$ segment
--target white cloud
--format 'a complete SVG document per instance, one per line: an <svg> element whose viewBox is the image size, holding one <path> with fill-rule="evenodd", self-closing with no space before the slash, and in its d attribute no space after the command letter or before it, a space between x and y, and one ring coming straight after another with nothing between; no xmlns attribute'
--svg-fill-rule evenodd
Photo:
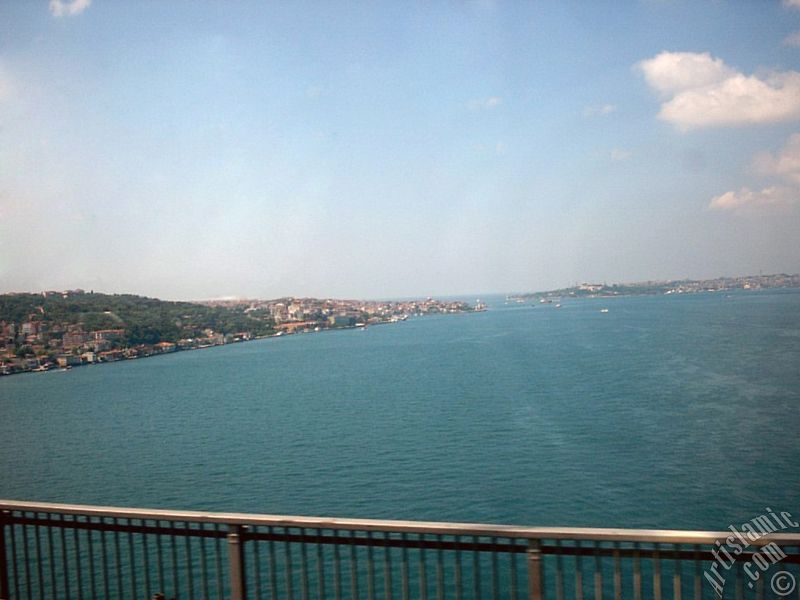
<svg viewBox="0 0 800 600"><path fill-rule="evenodd" d="M783 3L785 7L790 8L800 8L800 0L783 0Z"/></svg>
<svg viewBox="0 0 800 600"><path fill-rule="evenodd" d="M755 157L752 168L759 175L769 177L781 177L791 185L776 185L764 188L759 191L745 187L738 191L729 191L711 199L708 209L733 212L737 214L758 213L787 213L800 203L800 133L796 133L791 136L778 154L763 153Z"/></svg>
<svg viewBox="0 0 800 600"><path fill-rule="evenodd" d="M714 210L733 212L738 214L772 212L785 213L800 202L800 191L794 188L775 186L771 186L758 191L745 187L738 191L730 191L715 197L709 202L709 209Z"/></svg>
<svg viewBox="0 0 800 600"><path fill-rule="evenodd" d="M610 158L614 161L622 161L626 160L631 157L631 152L626 150L615 148L610 152Z"/></svg>
<svg viewBox="0 0 800 600"><path fill-rule="evenodd" d="M800 119L800 73L793 71L775 71L762 76L746 75L733 69L708 53L662 52L654 58L642 61L637 66L644 76L648 84L664 97L658 117L669 122L683 129L779 122Z"/></svg>
<svg viewBox="0 0 800 600"><path fill-rule="evenodd" d="M787 46L796 47L800 47L800 31L796 31L789 35L783 40L783 44Z"/></svg>
<svg viewBox="0 0 800 600"><path fill-rule="evenodd" d="M754 170L761 175L770 176L779 176L795 183L800 184L800 133L794 133L789 139L779 154L776 157L769 153L765 153L757 156L753 162Z"/></svg>
<svg viewBox="0 0 800 600"><path fill-rule="evenodd" d="M92 0L50 0L49 7L52 14L57 17L65 16L66 15L71 16L80 14L90 6Z"/></svg>
<svg viewBox="0 0 800 600"><path fill-rule="evenodd" d="M588 106L584 108L583 112L583 116L586 118L597 116L601 116L610 114L616 111L616 106L612 104L606 104L598 106Z"/></svg>
<svg viewBox="0 0 800 600"><path fill-rule="evenodd" d="M653 58L642 61L637 65L644 75L649 85L664 95L672 95L685 91L719 83L736 73L726 66L722 60L714 58L708 53L674 52L662 52Z"/></svg>
<svg viewBox="0 0 800 600"><path fill-rule="evenodd" d="M476 99L469 102L468 106L470 110L479 110L483 109L487 110L492 109L498 106L502 103L502 98L496 96L492 96L484 99Z"/></svg>

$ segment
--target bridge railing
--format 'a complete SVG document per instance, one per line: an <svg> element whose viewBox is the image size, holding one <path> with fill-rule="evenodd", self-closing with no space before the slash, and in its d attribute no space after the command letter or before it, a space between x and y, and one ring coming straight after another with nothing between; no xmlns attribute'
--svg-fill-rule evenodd
<svg viewBox="0 0 800 600"><path fill-rule="evenodd" d="M775 597L800 600L800 590L789 586L800 577L800 533L772 533L746 543L728 567L722 549L733 532L529 527L458 523L318 518L289 516L136 509L8 501L0 501L0 600L57 598L204 599L399 599L526 598L532 600L641 599L668 600Z"/></svg>

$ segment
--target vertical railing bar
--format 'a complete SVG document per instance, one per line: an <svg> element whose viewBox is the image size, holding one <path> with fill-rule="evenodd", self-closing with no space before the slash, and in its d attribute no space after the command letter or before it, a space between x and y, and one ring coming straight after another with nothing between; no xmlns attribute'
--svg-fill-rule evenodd
<svg viewBox="0 0 800 600"><path fill-rule="evenodd" d="M38 595L41 600L43 592L42 585L43 574L40 554L41 550L39 538L39 527L37 523L33 523L35 524L26 526L25 533L27 537L27 529L31 527L31 531L33 538L33 552L36 558L36 563L35 568L31 561L26 551L26 558L27 568L31 571L30 578L27 582L28 586L27 593L28 598L32 597L34 593L33 587L34 579L33 571L36 570L35 578ZM38 522L39 513L35 511L31 513L31 518ZM26 548L27 552L30 542L25 536Z"/></svg>
<svg viewBox="0 0 800 600"><path fill-rule="evenodd" d="M499 600L499 584L498 561L498 552L494 550L491 554L491 580L492 600ZM492 545L497 543L497 538L492 536L491 541Z"/></svg>
<svg viewBox="0 0 800 600"><path fill-rule="evenodd" d="M614 574L613 578L614 586L614 596L615 600L622 600L622 579L621 568L620 545L618 541L614 543L613 557L614 567Z"/></svg>
<svg viewBox="0 0 800 600"><path fill-rule="evenodd" d="M437 537L438 547L436 553L436 580L437 600L444 600L444 564L443 541L443 537L440 533Z"/></svg>
<svg viewBox="0 0 800 600"><path fill-rule="evenodd" d="M56 560L56 555L54 550L53 523L54 521L52 513L48 513L47 516L48 523L47 530L47 540L49 563L50 586L54 597L57 595L56 578L56 570L55 566Z"/></svg>
<svg viewBox="0 0 800 600"><path fill-rule="evenodd" d="M9 512L0 509L0 598L7 599L11 597L9 580L8 557L8 553L6 543L6 528L12 528L13 524L8 519Z"/></svg>
<svg viewBox="0 0 800 600"><path fill-rule="evenodd" d="M28 535L27 531L28 527L27 525L22 525L23 560L23 564L25 572L25 583L26 597L30 600L31 596L31 577L30 568L29 545ZM22 517L26 519L26 514L23 510Z"/></svg>
<svg viewBox="0 0 800 600"><path fill-rule="evenodd" d="M352 542L350 546L350 571L351 575L350 580L351 596L352 600L358 600L358 582L357 559L356 547L355 543L356 534L355 530L350 530L350 537Z"/></svg>
<svg viewBox="0 0 800 600"><path fill-rule="evenodd" d="M199 539L200 553L200 563L201 585L201 596L202 600L209 600L209 586L207 568L207 557L206 538L201 536ZM205 524L200 524L201 529L205 528Z"/></svg>
<svg viewBox="0 0 800 600"><path fill-rule="evenodd" d="M114 532L115 562L115 567L117 578L117 595L119 598L123 598L123 590L122 567L121 552L119 536L118 522L118 518L113 518ZM66 596L69 597L68 591Z"/></svg>
<svg viewBox="0 0 800 600"><path fill-rule="evenodd" d="M599 550L600 550L599 542L594 542L594 584L595 600L602 600L603 596L603 581L602 564Z"/></svg>
<svg viewBox="0 0 800 600"><path fill-rule="evenodd" d="M76 524L80 522L79 515L74 515L72 520L76 525L73 530L73 538L75 546L76 568L76 583L78 600L83 600L83 585L82 562L82 555L80 545L80 530Z"/></svg>
<svg viewBox="0 0 800 600"><path fill-rule="evenodd" d="M562 545L561 540L555 539L555 547L560 551L556 554L555 561L555 580L556 600L564 600L564 587L563 564L563 558L560 552Z"/></svg>
<svg viewBox="0 0 800 600"><path fill-rule="evenodd" d="M324 600L326 595L325 574L325 569L322 542L321 544L322 532L318 527L316 530L317 541L316 546L316 557L318 597L320 600Z"/></svg>
<svg viewBox="0 0 800 600"><path fill-rule="evenodd" d="M693 560L694 558L694 600L702 600L702 573L701 562L699 558L699 545L694 545Z"/></svg>
<svg viewBox="0 0 800 600"><path fill-rule="evenodd" d="M261 600L263 597L263 592L261 584L260 549L260 542L256 539L252 539L253 554L254 593L256 600ZM258 526L253 526L253 535L258 535Z"/></svg>
<svg viewBox="0 0 800 600"><path fill-rule="evenodd" d="M231 600L244 600L248 597L247 590L246 567L244 545L246 538L246 527L239 525L229 525L227 539Z"/></svg>
<svg viewBox="0 0 800 600"><path fill-rule="evenodd" d="M214 525L214 531L218 534L214 537L215 559L215 576L216 584L217 600L223 600L224 592L222 565L222 555L220 535L221 530L219 522ZM253 540L253 544L256 551L258 546L257 541ZM256 574L259 571L255 571Z"/></svg>
<svg viewBox="0 0 800 600"><path fill-rule="evenodd" d="M681 568L682 562L680 558L676 558L673 562L674 566L673 575L673 596L674 600L682 600L682 577ZM682 549L680 544L674 544L672 549L678 552Z"/></svg>
<svg viewBox="0 0 800 600"><path fill-rule="evenodd" d="M528 586L528 596L529 600L543 600L544 586L543 570L541 556L541 541L537 539L529 539L527 552Z"/></svg>
<svg viewBox="0 0 800 600"><path fill-rule="evenodd" d="M301 556L301 596L302 600L309 600L309 588L308 565L308 560L307 545L305 542L301 542L300 546ZM301 536L306 536L306 528L301 528L300 531Z"/></svg>
<svg viewBox="0 0 800 600"><path fill-rule="evenodd" d="M583 600L583 579L582 558L580 553L581 545L581 541L576 539L575 546L576 550L575 565L575 592L576 600Z"/></svg>
<svg viewBox="0 0 800 600"><path fill-rule="evenodd" d="M375 600L375 577L374 554L374 549L372 541L373 537L372 531L368 531L367 534L368 543L367 548L367 560L368 564L367 575L367 596L368 600Z"/></svg>
<svg viewBox="0 0 800 600"><path fill-rule="evenodd" d="M9 512L11 522L10 527L10 540L11 562L11 576L14 581L13 587L14 589L14 599L21 598L20 590L21 580L20 568L18 563L17 532L18 525L14 523L13 519L15 516L13 511Z"/></svg>
<svg viewBox="0 0 800 600"><path fill-rule="evenodd" d="M40 526L38 525L39 513L34 513L37 523L34 527L35 547L37 567L37 582L39 599L44 600L44 586L43 582L44 578L43 571L43 565L41 549L40 530Z"/></svg>
<svg viewBox="0 0 800 600"><path fill-rule="evenodd" d="M510 587L511 597L513 600L517 600L518 594L517 560L517 554L513 552L509 555L510 565ZM516 540L510 539L512 544L516 545Z"/></svg>
<svg viewBox="0 0 800 600"><path fill-rule="evenodd" d="M338 529L333 531L334 543L334 596L336 600L341 600L342 595L341 576L340 553L340 547L337 539L339 535Z"/></svg>
<svg viewBox="0 0 800 600"><path fill-rule="evenodd" d="M187 584L188 598L191 600L194 598L193 565L191 546L191 537L190 533L191 525L189 522L184 522L184 529L186 530L185 537L185 555L187 567L186 571L187 573Z"/></svg>
<svg viewBox="0 0 800 600"><path fill-rule="evenodd" d="M17 561L16 536L16 526L12 520L9 525L10 533L11 561L11 569L14 582L14 598L21 598L20 594L19 577ZM13 512L8 513L13 517Z"/></svg>
<svg viewBox="0 0 800 600"><path fill-rule="evenodd" d="M764 600L764 577L762 577L757 580L756 585L756 600Z"/></svg>
<svg viewBox="0 0 800 600"><path fill-rule="evenodd" d="M633 596L634 600L641 600L642 596L641 567L640 546L638 542L634 543L633 564L633 577L632 581L633 589Z"/></svg>
<svg viewBox="0 0 800 600"><path fill-rule="evenodd" d="M653 559L653 596L654 600L661 600L662 596L661 575L660 552L660 544L656 542L654 546Z"/></svg>
<svg viewBox="0 0 800 600"><path fill-rule="evenodd" d="M419 579L419 588L420 600L427 600L427 580L426 557L424 546L420 546L418 553ZM419 540L423 542L425 538L424 534L419 534Z"/></svg>
<svg viewBox="0 0 800 600"><path fill-rule="evenodd" d="M402 532L401 537L403 543L401 555L401 596L403 600L408 600L409 596L409 584L408 561L408 552L406 544L407 536L405 532Z"/></svg>
<svg viewBox="0 0 800 600"><path fill-rule="evenodd" d="M131 598L133 600L138 599L137 583L135 558L134 535L132 531L129 531L128 536L128 547L130 572L129 574L130 578ZM127 525L132 527L133 523L131 518L127 518Z"/></svg>
<svg viewBox="0 0 800 600"><path fill-rule="evenodd" d="M66 527L62 522L62 526L60 529L60 536L62 561L62 568L65 598L71 598L70 592L67 542ZM66 519L65 515L61 514L59 520L65 523Z"/></svg>
<svg viewBox="0 0 800 600"><path fill-rule="evenodd" d="M293 591L293 574L291 554L291 546L288 540L284 542L285 565L286 596L288 600L293 600L294 596ZM284 528L284 533L288 535L290 532L290 528Z"/></svg>
<svg viewBox="0 0 800 600"><path fill-rule="evenodd" d="M393 587L391 563L391 549L388 543L391 537L389 532L385 532L384 537L387 542L384 551L384 596L385 600L392 600L393 594Z"/></svg>
<svg viewBox="0 0 800 600"><path fill-rule="evenodd" d="M742 573L742 568L741 563L737 560L734 567L736 572L735 579L735 594L736 600L743 600L744 596L744 589Z"/></svg>
<svg viewBox="0 0 800 600"><path fill-rule="evenodd" d="M269 553L270 579L270 586L271 600L278 600L277 581L277 571L275 553L275 546L274 542L271 538L268 543ZM273 534L273 529L270 525L268 528L268 534Z"/></svg>
<svg viewBox="0 0 800 600"><path fill-rule="evenodd" d="M457 546L454 555L454 583L456 600L463 600L462 564L461 563L461 551L460 546ZM459 543L461 542L461 536L456 535L454 539Z"/></svg>
<svg viewBox="0 0 800 600"><path fill-rule="evenodd" d="M170 554L172 577L171 575L172 582L173 598L177 599L180 594L178 572L177 540L174 532L170 536ZM176 528L176 522L169 521L169 526L172 530Z"/></svg>
<svg viewBox="0 0 800 600"><path fill-rule="evenodd" d="M477 547L478 543L478 537L473 535L472 539L473 549L472 554L473 576L473 598L477 600L482 597L480 570L480 558Z"/></svg>
<svg viewBox="0 0 800 600"><path fill-rule="evenodd" d="M110 592L110 586L108 562L107 543L107 533L104 529L99 532L101 545L102 563L103 591L105 600L111 597ZM100 523L105 525L106 521L105 517L100 517Z"/></svg>
<svg viewBox="0 0 800 600"><path fill-rule="evenodd" d="M162 538L162 534L156 534L156 549L157 569L158 591L162 594L166 595L166 588L164 578L163 555ZM161 529L161 521L156 519L155 523L156 529Z"/></svg>
<svg viewBox="0 0 800 600"><path fill-rule="evenodd" d="M90 596L92 600L96 600L97 596L96 589L96 579L94 553L94 531L90 528L86 530L89 563L89 580ZM87 521L91 524L92 520L91 516L87 517Z"/></svg>

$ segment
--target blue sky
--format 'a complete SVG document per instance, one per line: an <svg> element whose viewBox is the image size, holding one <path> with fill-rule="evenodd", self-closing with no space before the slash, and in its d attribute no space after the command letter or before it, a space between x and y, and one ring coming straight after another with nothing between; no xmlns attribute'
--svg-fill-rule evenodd
<svg viewBox="0 0 800 600"><path fill-rule="evenodd" d="M800 1L476 2L377 3L201 1L9 0L0 4L0 291L81 288L183 299L293 295L383 297L540 290L586 281L623 281L800 270Z"/></svg>

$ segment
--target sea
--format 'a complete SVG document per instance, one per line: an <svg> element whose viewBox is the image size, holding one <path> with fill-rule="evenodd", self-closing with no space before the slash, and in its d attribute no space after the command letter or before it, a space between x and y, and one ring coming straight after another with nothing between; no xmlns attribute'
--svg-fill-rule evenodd
<svg viewBox="0 0 800 600"><path fill-rule="evenodd" d="M480 298L490 306L486 312L415 317L400 323L272 338L136 360L0 378L0 498L102 505L344 517L455 521L557 526L725 529L771 509L800 515L800 290L764 290L643 297L564 299L559 309L553 304L507 302L504 296Z"/></svg>

